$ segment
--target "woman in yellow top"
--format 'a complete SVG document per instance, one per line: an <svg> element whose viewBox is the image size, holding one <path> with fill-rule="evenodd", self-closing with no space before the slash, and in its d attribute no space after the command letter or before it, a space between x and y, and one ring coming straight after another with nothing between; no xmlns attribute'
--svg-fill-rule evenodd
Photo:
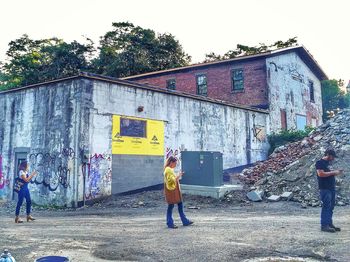
<svg viewBox="0 0 350 262"><path fill-rule="evenodd" d="M166 161L164 169L164 191L166 200L168 204L167 215L167 226L170 228L175 229L178 227L174 223L172 216L172 212L175 204L179 205L178 206L178 211L182 222L184 226L188 226L193 224L193 222L187 219L184 213L183 208L182 198L179 180L183 175L185 173L181 172L177 175L173 172L177 164L177 159L171 155Z"/></svg>

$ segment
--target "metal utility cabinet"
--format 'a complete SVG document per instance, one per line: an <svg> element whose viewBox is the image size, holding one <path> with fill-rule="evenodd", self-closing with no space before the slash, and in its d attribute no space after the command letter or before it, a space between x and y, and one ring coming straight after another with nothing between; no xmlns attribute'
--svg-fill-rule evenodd
<svg viewBox="0 0 350 262"><path fill-rule="evenodd" d="M185 173L181 180L181 184L192 185L208 186L215 187L223 185L223 162L222 153L218 152L194 151L181 151L182 167L182 171Z"/></svg>

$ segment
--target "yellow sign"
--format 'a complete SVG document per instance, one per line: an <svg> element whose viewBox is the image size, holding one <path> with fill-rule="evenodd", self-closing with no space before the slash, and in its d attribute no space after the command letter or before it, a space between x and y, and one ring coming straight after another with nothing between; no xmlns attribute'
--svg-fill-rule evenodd
<svg viewBox="0 0 350 262"><path fill-rule="evenodd" d="M112 133L112 154L139 155L145 155L164 156L164 122L160 121L131 117L127 117L116 115L113 116Z"/></svg>

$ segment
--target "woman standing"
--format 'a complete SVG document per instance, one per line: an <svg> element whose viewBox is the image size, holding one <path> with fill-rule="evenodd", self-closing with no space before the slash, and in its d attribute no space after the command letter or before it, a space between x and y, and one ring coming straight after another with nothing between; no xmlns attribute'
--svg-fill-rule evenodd
<svg viewBox="0 0 350 262"><path fill-rule="evenodd" d="M18 193L18 200L16 210L16 214L15 223L23 223L23 222L19 217L20 209L23 203L24 197L26 200L26 204L27 222L36 220L30 215L31 211L31 199L28 184L31 180L36 174L36 172L32 172L31 176L28 173L29 166L27 162L25 161L20 164L18 177L22 180L24 184L23 185Z"/></svg>
<svg viewBox="0 0 350 262"><path fill-rule="evenodd" d="M165 197L168 204L167 215L167 226L170 228L175 229L178 227L174 223L172 216L172 212L175 204L179 205L178 206L178 210L183 226L188 226L193 224L193 222L187 219L184 213L183 208L182 198L179 180L183 175L185 173L181 172L177 175L173 172L177 164L177 159L171 155L166 161L164 169L164 187Z"/></svg>

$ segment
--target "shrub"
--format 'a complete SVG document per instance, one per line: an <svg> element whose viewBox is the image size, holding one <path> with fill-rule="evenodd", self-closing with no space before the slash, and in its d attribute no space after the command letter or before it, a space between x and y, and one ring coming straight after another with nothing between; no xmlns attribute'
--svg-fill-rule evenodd
<svg viewBox="0 0 350 262"><path fill-rule="evenodd" d="M273 152L276 148L284 145L289 143L299 141L308 136L314 129L315 128L310 127L306 127L304 131L302 130L284 130L278 133L274 133L268 136L268 141L270 145L269 154L269 155L273 153Z"/></svg>

